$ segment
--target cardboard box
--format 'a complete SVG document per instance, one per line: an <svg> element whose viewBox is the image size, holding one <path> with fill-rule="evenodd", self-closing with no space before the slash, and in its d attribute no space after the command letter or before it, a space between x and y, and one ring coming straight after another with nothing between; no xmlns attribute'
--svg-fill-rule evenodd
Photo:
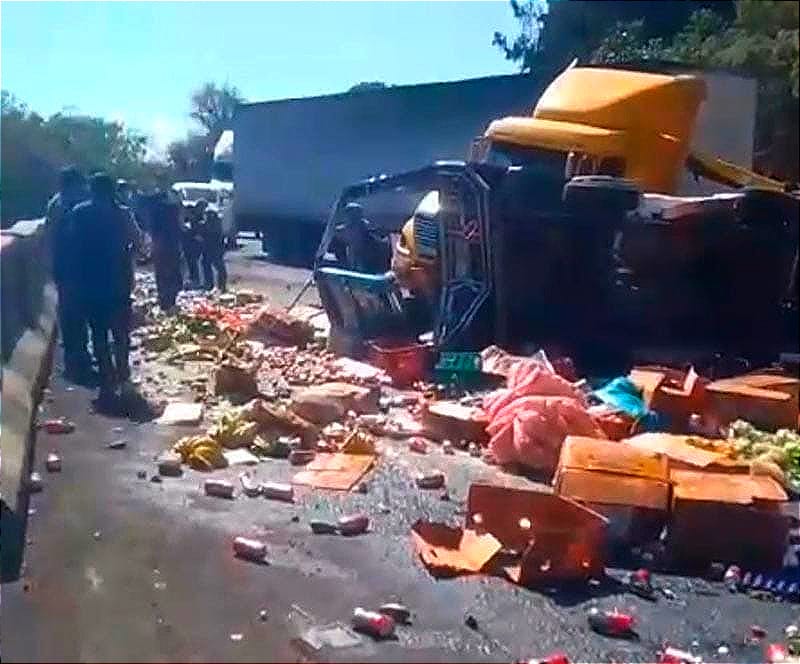
<svg viewBox="0 0 800 664"><path fill-rule="evenodd" d="M624 443L579 436L568 436L563 444L554 482L556 492L560 495L586 504L609 519L609 533L612 539L629 543L646 542L657 536L666 521L670 500L670 490L668 460L663 454L640 449Z"/></svg>
<svg viewBox="0 0 800 664"><path fill-rule="evenodd" d="M797 424L800 407L800 380L792 377L763 371L713 382L706 389L705 418L715 426L724 426L737 419L743 419L762 429L773 430L780 428L794 428Z"/></svg>
<svg viewBox="0 0 800 664"><path fill-rule="evenodd" d="M440 440L450 440L454 442L464 440L482 445L488 443L488 436L485 429L489 419L481 409L462 405L453 401L442 401L431 404L421 417L424 430L430 437Z"/></svg>
<svg viewBox="0 0 800 664"><path fill-rule="evenodd" d="M790 520L781 510L787 498L782 487L771 478L764 476L738 475L682 470L673 470L670 475L673 483L673 503L666 548L675 564L703 569L712 562L735 563L750 569L767 571L780 568L786 549Z"/></svg>
<svg viewBox="0 0 800 664"><path fill-rule="evenodd" d="M670 470L705 470L717 472L750 474L750 464L743 461L735 461L723 453L726 444L724 440L706 439L696 436L658 432L652 432L635 435L622 441L638 449L661 454L667 457ZM688 442L691 438L703 442L706 448Z"/></svg>
<svg viewBox="0 0 800 664"><path fill-rule="evenodd" d="M482 532L488 532L502 544L503 548L521 553L519 563L505 566L505 573L513 582L526 586L598 578L604 575L607 521L602 515L569 499L541 491L475 483L470 486L467 504L467 526Z"/></svg>

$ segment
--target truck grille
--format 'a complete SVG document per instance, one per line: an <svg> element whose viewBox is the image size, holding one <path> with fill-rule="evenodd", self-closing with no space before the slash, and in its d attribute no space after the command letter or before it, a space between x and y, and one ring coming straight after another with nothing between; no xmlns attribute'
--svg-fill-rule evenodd
<svg viewBox="0 0 800 664"><path fill-rule="evenodd" d="M422 257L429 258L436 258L438 254L439 234L439 228L438 221L416 217L414 225L415 241L417 254Z"/></svg>

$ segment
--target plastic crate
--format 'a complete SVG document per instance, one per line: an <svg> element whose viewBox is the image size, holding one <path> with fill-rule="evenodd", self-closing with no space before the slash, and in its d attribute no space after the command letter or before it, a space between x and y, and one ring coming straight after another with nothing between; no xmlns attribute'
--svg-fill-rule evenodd
<svg viewBox="0 0 800 664"><path fill-rule="evenodd" d="M394 385L398 387L410 387L414 382L424 379L430 370L432 362L432 346L428 344L399 344L395 342L380 340L367 342L369 361L374 365L384 370L392 379Z"/></svg>

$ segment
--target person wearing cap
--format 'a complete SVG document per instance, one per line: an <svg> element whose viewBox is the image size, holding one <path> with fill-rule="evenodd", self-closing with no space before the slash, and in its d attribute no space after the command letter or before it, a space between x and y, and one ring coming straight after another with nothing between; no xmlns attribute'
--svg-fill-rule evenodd
<svg viewBox="0 0 800 664"><path fill-rule="evenodd" d="M100 390L98 402L101 407L109 406L115 399L117 389L123 387L130 377L129 363L131 296L134 281L133 253L143 248L143 236L131 212L116 202L114 181L106 173L96 173L90 177L90 199L74 207L67 220L79 299L91 327L93 349L99 370ZM109 333L113 341L113 361L109 341Z"/></svg>
<svg viewBox="0 0 800 664"><path fill-rule="evenodd" d="M389 270L389 266L391 259L391 250L386 240L381 238L370 222L365 218L362 206L352 201L345 206L343 223L336 227L332 248L337 260L344 268L355 271L369 273L383 273Z"/></svg>
<svg viewBox="0 0 800 664"><path fill-rule="evenodd" d="M68 379L80 383L90 382L92 378L91 358L88 352L88 325L79 305L74 279L74 271L69 263L68 238L65 220L69 212L88 197L85 179L75 167L67 167L60 172L60 190L51 198L47 205L45 229L53 279L58 293L58 319L64 353L65 374Z"/></svg>
<svg viewBox="0 0 800 664"><path fill-rule="evenodd" d="M200 229L201 247L201 258L205 289L210 290L214 288L214 272L216 272L217 286L220 291L225 292L227 285L227 273L224 260L225 240L220 217L215 209L206 209L203 223Z"/></svg>

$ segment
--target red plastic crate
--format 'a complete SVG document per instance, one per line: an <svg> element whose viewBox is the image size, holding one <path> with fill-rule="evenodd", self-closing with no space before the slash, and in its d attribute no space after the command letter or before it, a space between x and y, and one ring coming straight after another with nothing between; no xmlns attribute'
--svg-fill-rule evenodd
<svg viewBox="0 0 800 664"><path fill-rule="evenodd" d="M412 385L416 381L424 379L431 368L433 357L432 346L428 344L399 344L395 342L380 340L368 342L368 358L373 365L382 369L391 377L394 385L398 387L406 387Z"/></svg>

